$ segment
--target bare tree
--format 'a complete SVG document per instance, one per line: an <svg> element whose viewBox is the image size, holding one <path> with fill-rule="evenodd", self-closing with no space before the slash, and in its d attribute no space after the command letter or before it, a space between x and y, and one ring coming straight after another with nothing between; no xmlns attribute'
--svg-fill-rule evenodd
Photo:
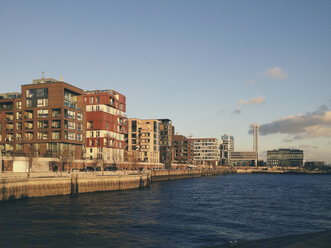
<svg viewBox="0 0 331 248"><path fill-rule="evenodd" d="M30 143L28 147L27 157L28 159L28 177L30 177L31 170L32 168L33 162L35 158L38 154L38 151L35 144Z"/></svg>
<svg viewBox="0 0 331 248"><path fill-rule="evenodd" d="M66 165L70 166L69 167L69 172L71 172L72 168L72 166L74 158L74 152L68 147L70 146L64 146L62 150L60 152L60 157L59 155L60 163L60 168L61 174L64 170Z"/></svg>

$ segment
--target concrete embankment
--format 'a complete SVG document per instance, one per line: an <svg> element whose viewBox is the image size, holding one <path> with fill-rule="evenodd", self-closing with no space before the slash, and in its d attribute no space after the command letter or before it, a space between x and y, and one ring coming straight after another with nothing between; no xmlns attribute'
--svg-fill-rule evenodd
<svg viewBox="0 0 331 248"><path fill-rule="evenodd" d="M120 172L116 174L96 172L97 173L71 173L73 174L64 173L63 175L48 173L40 174L38 178L37 176L32 174L28 179L24 173L14 173L5 175L1 174L0 179L0 201L13 200L34 197L39 197L63 195L74 195L82 193L108 191L124 190L141 188L149 186L151 182L179 179L216 175L236 173L236 171L225 168L220 169L216 169L200 170L196 169L190 170L176 170L170 171L162 170L141 174L131 175L121 174Z"/></svg>
<svg viewBox="0 0 331 248"><path fill-rule="evenodd" d="M151 176L152 178L152 182L162 181L178 179L192 178L204 176L211 176L216 175L231 174L236 173L236 170L228 168L220 168L216 169L202 169L182 170L168 170L170 171L165 170L153 171Z"/></svg>
<svg viewBox="0 0 331 248"><path fill-rule="evenodd" d="M6 179L4 178L0 179L0 201L12 200L25 198L64 195L73 195L81 193L105 191L110 191L132 189L146 187L151 183L150 175L135 175L113 176L87 176L85 177L78 174L72 174L71 176L61 177L35 178Z"/></svg>

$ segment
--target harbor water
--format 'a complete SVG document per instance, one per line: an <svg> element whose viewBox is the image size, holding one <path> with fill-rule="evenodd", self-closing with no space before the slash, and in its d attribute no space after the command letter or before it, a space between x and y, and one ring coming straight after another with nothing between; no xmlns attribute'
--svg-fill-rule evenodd
<svg viewBox="0 0 331 248"><path fill-rule="evenodd" d="M65 196L26 199L0 203L0 247L198 247L231 246L255 240L258 245L259 240L268 239L272 243L273 238L282 237L283 240L290 235L313 235L317 232L329 232L331 228L331 175L291 175L249 174L233 174L153 183L150 188L113 192L91 193L71 197Z"/></svg>

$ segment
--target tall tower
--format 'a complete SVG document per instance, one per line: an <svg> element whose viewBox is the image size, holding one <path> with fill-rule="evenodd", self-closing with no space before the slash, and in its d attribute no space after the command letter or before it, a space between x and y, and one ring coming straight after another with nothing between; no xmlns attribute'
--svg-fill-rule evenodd
<svg viewBox="0 0 331 248"><path fill-rule="evenodd" d="M258 152L259 136L259 125L255 123L254 122L251 126L253 129L253 150L254 152Z"/></svg>

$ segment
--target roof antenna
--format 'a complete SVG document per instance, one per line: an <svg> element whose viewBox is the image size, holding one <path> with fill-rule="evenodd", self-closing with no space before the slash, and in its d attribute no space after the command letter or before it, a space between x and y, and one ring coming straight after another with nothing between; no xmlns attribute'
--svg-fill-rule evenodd
<svg viewBox="0 0 331 248"><path fill-rule="evenodd" d="M61 74L60 79L60 81L63 82L63 76Z"/></svg>
<svg viewBox="0 0 331 248"><path fill-rule="evenodd" d="M45 77L45 73L46 72L42 71L42 79L46 78Z"/></svg>

